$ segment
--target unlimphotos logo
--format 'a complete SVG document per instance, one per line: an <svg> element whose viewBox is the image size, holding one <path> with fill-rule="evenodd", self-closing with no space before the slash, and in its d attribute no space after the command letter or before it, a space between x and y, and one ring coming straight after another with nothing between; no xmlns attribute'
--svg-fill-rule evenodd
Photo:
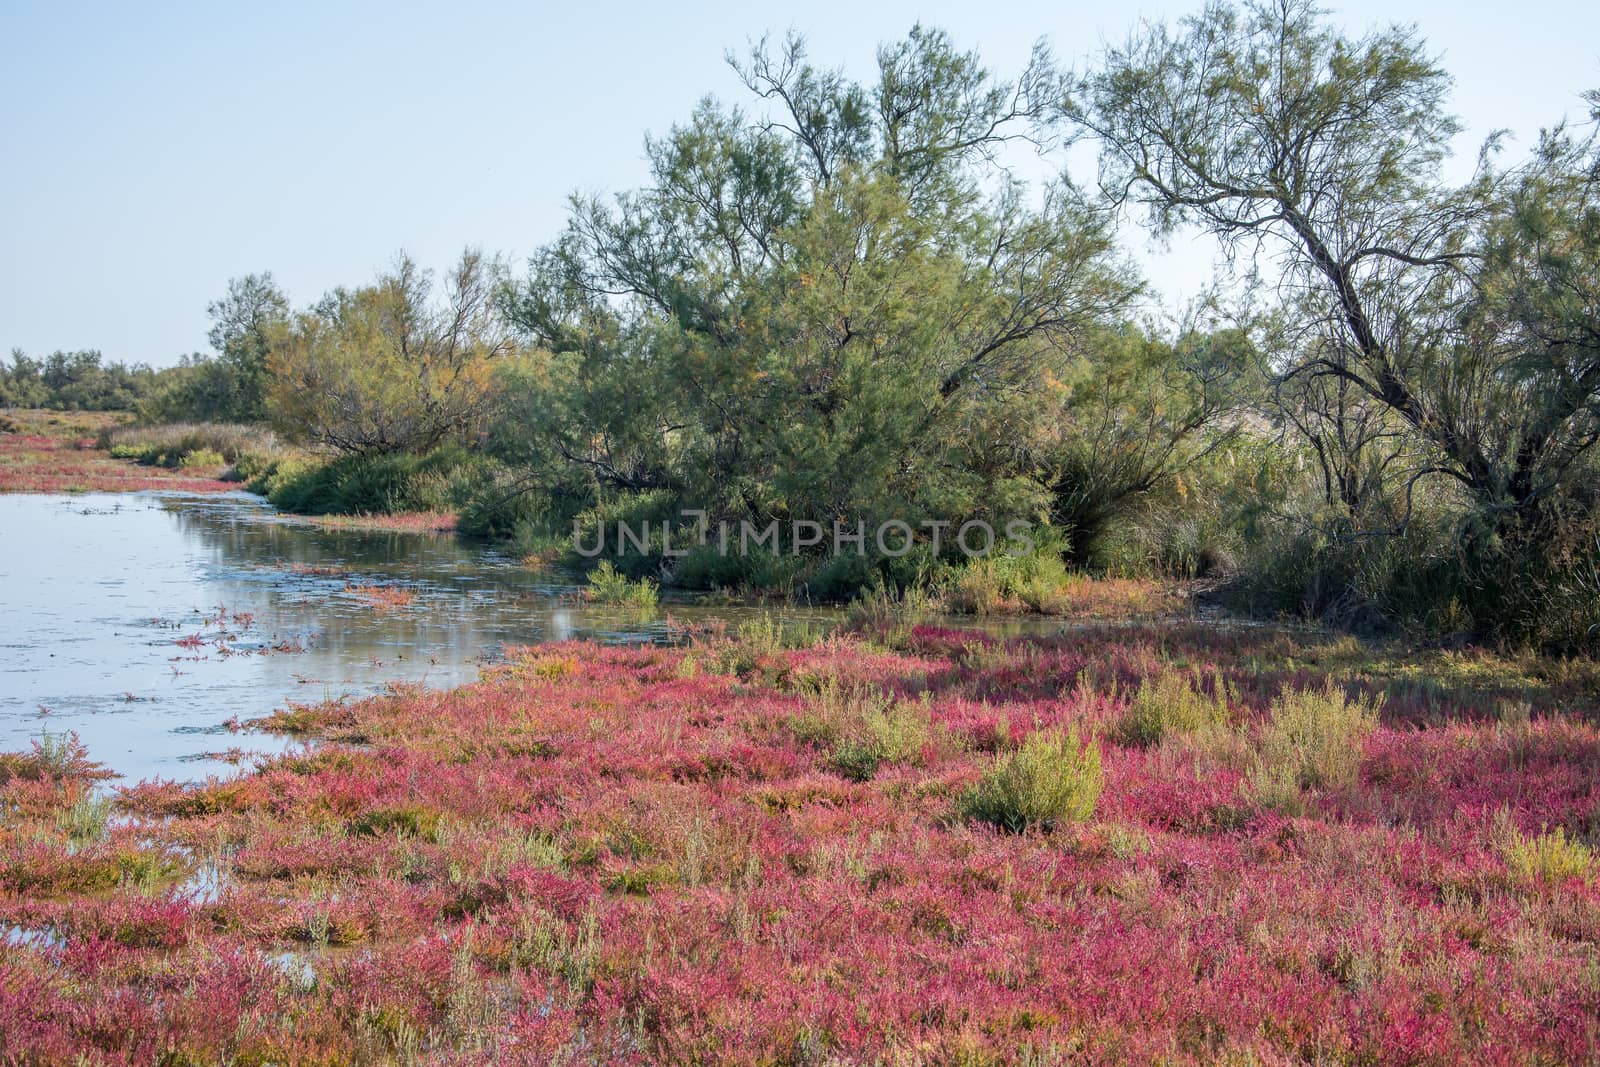
<svg viewBox="0 0 1600 1067"><path fill-rule="evenodd" d="M993 525L979 518L956 525L952 520L924 520L914 525L903 519L884 520L869 530L865 519L849 524L837 519L829 527L815 520L771 521L762 527L748 520L711 524L704 509L686 509L679 512L680 522L603 523L586 534L579 522L574 522L574 547L580 556L591 558L606 554L652 554L658 537L662 556L681 559L697 548L713 546L720 555L745 556L755 552L796 555L831 544L832 555L841 555L851 551L863 556L874 550L879 555L892 558L904 556L923 540L936 555L950 542L967 558L987 557L1003 546ZM1018 555L1030 554L1035 546L1031 523L1013 519L1004 524L1003 550ZM678 532L692 521L693 529L686 542Z"/></svg>

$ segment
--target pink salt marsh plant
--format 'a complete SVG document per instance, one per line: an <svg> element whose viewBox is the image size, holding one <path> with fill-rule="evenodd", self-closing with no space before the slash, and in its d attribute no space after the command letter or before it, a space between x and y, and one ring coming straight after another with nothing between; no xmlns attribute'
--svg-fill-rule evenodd
<svg viewBox="0 0 1600 1067"><path fill-rule="evenodd" d="M476 685L287 709L257 724L316 742L233 778L131 784L116 793L120 819L88 846L62 828L96 772L81 753L53 765L28 754L0 757L0 920L18 930L0 954L0 1050L17 1062L351 1062L1484 1063L1581 1062L1600 1054L1600 889L1579 849L1600 829L1600 736L1581 701L1508 722L1465 715L1421 728L1372 681L1330 674L1273 637L1169 625L1004 642L955 631L908 629L894 647L837 635L800 649L721 638L675 649L564 644L520 651ZM1158 738L1123 732L1136 694L1170 674L1227 689L1227 715L1164 719ZM34 877L84 853L144 857L85 882ZM1305 723L1311 701L1344 701L1344 728ZM981 796L1052 799L1049 804L975 802Z"/></svg>

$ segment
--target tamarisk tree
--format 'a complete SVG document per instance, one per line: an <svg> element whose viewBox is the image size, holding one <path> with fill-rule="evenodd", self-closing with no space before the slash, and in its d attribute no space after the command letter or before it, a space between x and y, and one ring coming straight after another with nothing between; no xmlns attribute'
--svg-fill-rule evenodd
<svg viewBox="0 0 1600 1067"><path fill-rule="evenodd" d="M447 277L443 301L434 300L432 276L404 254L371 286L331 292L311 308L294 316L268 355L271 411L281 426L300 439L341 452L369 454L421 452L474 431L486 416L492 393L492 362L512 349L494 306L495 266L476 251L467 250Z"/></svg>
<svg viewBox="0 0 1600 1067"><path fill-rule="evenodd" d="M1216 3L1174 28L1149 26L1106 54L1102 67L1076 83L1060 114L1100 139L1102 184L1117 201L1144 204L1160 232L1188 223L1215 234L1231 254L1279 280L1295 341L1273 355L1279 380L1323 380L1289 392L1329 401L1298 419L1358 418L1363 423L1316 439L1372 442L1397 429L1423 445L1404 480L1438 476L1453 481L1474 504L1479 548L1541 543L1590 505L1588 483L1600 430L1600 205L1594 140L1562 127L1546 133L1530 161L1511 170L1494 167L1498 138L1486 145L1476 176L1460 187L1443 182L1439 168L1459 124L1444 109L1450 82L1411 28L1387 28L1354 39L1333 30L1307 0L1277 0L1236 5Z"/></svg>
<svg viewBox="0 0 1600 1067"><path fill-rule="evenodd" d="M1041 47L1014 81L997 77L935 30L919 29L879 51L877 79L860 83L809 63L802 39L760 43L732 63L763 110L756 115L708 101L684 124L647 144L652 178L645 188L610 199L575 198L566 235L533 259L528 279L506 300L510 316L532 341L555 354L550 381L567 390L536 405L553 416L545 434L602 488L661 487L731 513L817 518L896 512L928 517L1047 509L1050 489L1037 472L1019 465L1050 412L1035 400L1042 381L1065 379L1090 338L1119 319L1140 285L1116 254L1106 211L1066 183L1030 193L1005 163L1007 153L1044 144L1054 65Z"/></svg>

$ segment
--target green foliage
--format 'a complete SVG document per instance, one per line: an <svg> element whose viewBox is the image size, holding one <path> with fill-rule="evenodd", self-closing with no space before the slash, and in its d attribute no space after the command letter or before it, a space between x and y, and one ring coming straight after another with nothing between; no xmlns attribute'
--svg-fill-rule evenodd
<svg viewBox="0 0 1600 1067"><path fill-rule="evenodd" d="M312 308L298 314L276 334L267 357L269 411L284 430L299 440L347 454L368 456L428 452L445 443L462 441L483 425L493 400L493 362L511 348L492 303L497 267L469 249L448 276L443 302L435 300L431 275L402 254L392 271L365 288L333 291Z"/></svg>
<svg viewBox="0 0 1600 1067"><path fill-rule="evenodd" d="M1256 318L1272 389L1257 399L1257 411L1302 447L1319 501L1281 516L1289 526L1335 545L1336 566L1316 578L1336 604L1353 582L1369 584L1353 596L1388 615L1374 565L1403 583L1407 572L1357 544L1406 537L1420 500L1447 504L1458 549L1452 592L1478 635L1526 640L1528 572L1561 571L1561 546L1593 519L1600 427L1600 345L1593 318L1600 291L1600 138L1561 127L1546 132L1529 160L1509 170L1496 166L1492 139L1476 175L1459 188L1446 184L1439 168L1462 124L1445 107L1450 81L1415 30L1395 26L1348 38L1309 0L1212 4L1174 29L1146 26L1078 83L1062 113L1100 138L1102 183L1148 208L1159 232L1187 223L1206 230L1293 296Z"/></svg>
<svg viewBox="0 0 1600 1067"><path fill-rule="evenodd" d="M184 453L179 460L178 465L182 469L219 467L224 465L226 461L221 453L210 449L198 449Z"/></svg>
<svg viewBox="0 0 1600 1067"><path fill-rule="evenodd" d="M260 410L246 399L242 376L237 369L217 358L203 353L183 355L176 366L160 372L156 384L135 406L141 421L149 423L260 420Z"/></svg>
<svg viewBox="0 0 1600 1067"><path fill-rule="evenodd" d="M265 419L266 356L288 322L288 303L269 273L232 279L226 296L207 307L213 323L209 335L214 352L183 355L177 365L152 374L127 407L135 409L144 423L260 422Z"/></svg>
<svg viewBox="0 0 1600 1067"><path fill-rule="evenodd" d="M575 502L530 485L511 468L499 461L490 460L483 463L466 496L459 515L457 530L465 536L493 540L507 540L521 543L543 535L570 543Z"/></svg>
<svg viewBox="0 0 1600 1067"><path fill-rule="evenodd" d="M278 342L289 321L289 304L270 273L230 279L227 295L206 308L213 324L207 336L217 356L203 377L209 387L196 390L190 403L204 410L188 416L258 422L267 417L268 358L273 345Z"/></svg>
<svg viewBox="0 0 1600 1067"><path fill-rule="evenodd" d="M844 552L827 558L814 570L805 583L806 594L819 601L846 601L861 590L869 586L880 573L866 555L853 552Z"/></svg>
<svg viewBox="0 0 1600 1067"><path fill-rule="evenodd" d="M1129 744L1150 745L1170 736L1200 732L1209 728L1227 726L1230 721L1230 692L1220 676L1213 677L1209 693L1199 680L1179 671L1166 671L1142 680L1138 689L1130 699L1118 725L1118 738Z"/></svg>
<svg viewBox="0 0 1600 1067"><path fill-rule="evenodd" d="M438 840L440 828L440 816L439 811L417 805L370 809L351 822L350 829L354 834L373 836L392 834L429 840Z"/></svg>
<svg viewBox="0 0 1600 1067"><path fill-rule="evenodd" d="M573 552L584 559L600 557L608 558L617 570L631 577L659 574L667 564L662 533L663 524L673 524L673 549L681 550L693 544L697 535L679 524L678 498L668 490L656 490L606 494L576 516L566 532L573 540ZM630 532L624 536L620 527Z"/></svg>
<svg viewBox="0 0 1600 1067"><path fill-rule="evenodd" d="M873 687L829 677L821 682L808 700L806 710L792 722L797 737L826 751L831 768L856 781L871 780L885 763L917 762L932 739L930 715L925 704L900 700Z"/></svg>
<svg viewBox="0 0 1600 1067"><path fill-rule="evenodd" d="M1133 517L1152 494L1168 487L1179 474L1233 443L1239 431L1237 420L1227 419L1240 404L1256 356L1250 338L1237 329L1187 330L1174 342L1127 326L1099 332L1081 360L1041 398L1055 407L1055 432L1040 445L1051 495L1051 523L1068 533L1068 557L1082 566L1115 524Z"/></svg>
<svg viewBox="0 0 1600 1067"><path fill-rule="evenodd" d="M1595 867L1595 856L1592 850L1580 841L1568 838L1563 827L1558 827L1531 837L1512 830L1502 849L1507 866L1513 875L1525 882L1543 882L1550 885L1559 885L1569 879L1588 877Z"/></svg>
<svg viewBox="0 0 1600 1067"><path fill-rule="evenodd" d="M965 816L994 824L1010 832L1020 832L1031 826L1050 827L1066 821L1084 821L1092 817L1103 787L1100 748L1094 741L1081 745L1075 725L1065 735L1056 730L1031 733L1018 748L1001 756L983 778L963 796L960 807Z"/></svg>
<svg viewBox="0 0 1600 1067"><path fill-rule="evenodd" d="M1357 630L1399 627L1424 632L1465 632L1474 624L1463 597L1467 596L1457 537L1445 518L1419 514L1403 533L1390 537L1340 537L1315 527L1275 525L1245 542L1240 566L1224 596L1233 607L1258 615L1288 615Z"/></svg>
<svg viewBox="0 0 1600 1067"><path fill-rule="evenodd" d="M56 821L58 827L74 845L82 846L102 841L106 835L112 808L111 797L92 791L86 791L69 806L58 812Z"/></svg>
<svg viewBox="0 0 1600 1067"><path fill-rule="evenodd" d="M46 728L34 742L33 762L37 773L44 776L65 777L79 769L85 760L86 750L74 732L52 734Z"/></svg>
<svg viewBox="0 0 1600 1067"><path fill-rule="evenodd" d="M267 358L272 346L280 342L289 321L289 304L269 273L231 279L227 295L207 307L213 323L209 335L214 353L184 355L178 366L162 373L160 383L139 404L140 417L147 422L262 422L266 417Z"/></svg>
<svg viewBox="0 0 1600 1067"><path fill-rule="evenodd" d="M1542 546L1537 559L1519 570L1522 584L1516 588L1512 602L1515 608L1503 630L1506 635L1525 644L1565 653L1592 653L1600 644L1600 527L1593 521L1567 530L1559 541L1549 546Z"/></svg>
<svg viewBox="0 0 1600 1067"><path fill-rule="evenodd" d="M676 562L672 570L673 584L689 590L737 590L749 587L757 561L746 556L718 551L715 546L702 546L690 550L688 555ZM770 554L763 551L759 554L764 557Z"/></svg>
<svg viewBox="0 0 1600 1067"><path fill-rule="evenodd" d="M1069 610L1068 594L1074 585L1084 580L1083 572L1072 569L1064 558L1071 554L1068 539L1052 527L1033 529L1031 550L1019 544L1015 549L1000 548L988 555L933 569L922 581L938 595L945 609L958 613L981 615L1026 611L1044 614L1063 614Z"/></svg>
<svg viewBox="0 0 1600 1067"><path fill-rule="evenodd" d="M672 584L688 589L735 591L749 593L791 593L816 561L791 554L773 553L763 548L741 553L723 553L714 545L696 547L671 564Z"/></svg>
<svg viewBox="0 0 1600 1067"><path fill-rule="evenodd" d="M980 445L986 429L1027 438L1051 416L1026 394L1078 360L1077 337L1125 308L1137 287L1115 255L1104 213L1068 187L1053 188L1034 206L995 160L994 146L1038 120L1049 64L1041 54L1014 83L998 78L936 31L920 30L880 55L881 83L857 86L808 65L796 40L779 56L759 47L742 68L749 88L776 106L795 108L794 122L760 127L733 109L710 103L648 147L651 184L612 203L576 197L568 234L534 259L528 280L507 299L508 314L550 355L517 372L516 424L502 427L524 455L540 455L610 491L670 490L716 519L768 519L1005 518L1036 513L1049 499L1024 451L991 452ZM830 114L849 127L816 128Z"/></svg>
<svg viewBox="0 0 1600 1067"><path fill-rule="evenodd" d="M1169 26L1144 25L1081 76L1067 77L1042 47L1008 77L924 26L878 49L875 77L858 81L809 60L801 37L761 42L734 63L755 112L711 99L645 145L648 179L617 197L574 196L565 232L533 256L521 281L470 249L440 286L405 256L374 281L293 312L269 274L237 278L211 307L211 350L158 373L78 352L0 362L0 404L137 409L143 421L252 422L271 414L287 437L337 459L151 435L112 440L114 455L169 465L232 462L235 475L293 511L457 510L460 530L573 566L594 557L571 546L607 534L603 555L625 580L654 576L685 588L838 601L861 593L853 616L891 634L935 599L957 612L1066 612L1085 572L1219 580L1231 606L1358 628L1458 634L1579 653L1600 645L1600 181L1600 134L1559 124L1519 164L1501 165L1495 138L1470 181L1448 184L1440 166L1462 124L1447 112L1449 78L1416 30L1393 26L1350 37L1309 0L1218 2ZM1158 234L1192 225L1213 235L1240 270L1191 306L1137 316L1143 284L1118 252L1116 207L1143 204ZM706 525L909 522L917 531L905 556L870 542L859 552L717 551L681 508L703 512ZM1003 147L1025 139L1047 155L1084 134L1100 144L1100 197L1062 180L1030 188ZM1032 553L960 559L952 531L976 518L1001 531L1014 519L1052 535ZM616 523L651 531L644 546L618 546Z"/></svg>
<svg viewBox="0 0 1600 1067"><path fill-rule="evenodd" d="M1262 726L1256 739L1255 758L1246 778L1259 802L1292 814L1303 810L1303 791L1349 787L1358 782L1365 739L1378 722L1378 699L1373 697L1352 697L1331 679L1323 689L1287 689L1272 702L1269 721Z"/></svg>
<svg viewBox="0 0 1600 1067"><path fill-rule="evenodd" d="M426 454L359 455L345 456L327 462L293 461L278 464L262 481L270 502L284 510L307 514L384 514L413 511L451 511L473 490L476 469L483 461L461 447L442 447Z"/></svg>
<svg viewBox="0 0 1600 1067"><path fill-rule="evenodd" d="M55 351L42 360L29 357L19 349L13 349L9 361L0 360L0 407L43 408L77 411L126 411L135 409L143 398L154 392L171 372L158 372L143 364L128 365L105 361L99 350Z"/></svg>
<svg viewBox="0 0 1600 1067"><path fill-rule="evenodd" d="M285 449L271 432L263 427L221 423L178 423L153 426L123 426L102 432L99 443L115 458L130 458L147 465L177 467L191 454L204 454L208 462L192 461L191 466L212 466L227 463L237 464L249 457L256 457L257 463L284 453Z"/></svg>
<svg viewBox="0 0 1600 1067"><path fill-rule="evenodd" d="M1060 609L1059 591L1071 581L1071 576L1062 558L1052 546L1045 546L1042 550L1024 554L999 553L972 560L954 569L945 581L947 607L955 612L981 615L1025 609L1048 614L1055 613Z"/></svg>
<svg viewBox="0 0 1600 1067"><path fill-rule="evenodd" d="M648 578L632 580L616 569L609 560L604 560L589 574L584 592L585 599L595 603L611 605L623 605L639 608L654 608L658 601L658 587L656 582Z"/></svg>

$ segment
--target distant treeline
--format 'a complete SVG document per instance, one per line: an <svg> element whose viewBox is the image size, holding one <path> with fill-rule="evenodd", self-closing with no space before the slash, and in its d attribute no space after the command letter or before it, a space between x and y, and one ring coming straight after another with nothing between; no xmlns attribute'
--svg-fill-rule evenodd
<svg viewBox="0 0 1600 1067"><path fill-rule="evenodd" d="M0 407L44 408L68 411L129 411L153 421L193 419L252 421L265 417L258 400L253 407L245 400L237 376L220 359L200 353L182 357L178 365L157 370L146 364L108 361L99 350L57 351L39 360L15 348L8 359L0 358Z"/></svg>
<svg viewBox="0 0 1600 1067"><path fill-rule="evenodd" d="M133 410L156 389L160 373L143 364L128 365L118 362L106 362L99 350L57 351L42 359L35 359L14 348L8 361L0 358L0 406L53 408L63 410L106 411Z"/></svg>
<svg viewBox="0 0 1600 1067"><path fill-rule="evenodd" d="M99 350L57 351L42 359L31 358L19 349L13 349L9 360L0 360L0 407L39 407L65 410L132 411L148 422L259 422L268 417L263 390L269 327L282 321L289 306L269 274L233 280L227 296L209 305L213 353L185 354L175 366L155 370L147 365L107 361Z"/></svg>

